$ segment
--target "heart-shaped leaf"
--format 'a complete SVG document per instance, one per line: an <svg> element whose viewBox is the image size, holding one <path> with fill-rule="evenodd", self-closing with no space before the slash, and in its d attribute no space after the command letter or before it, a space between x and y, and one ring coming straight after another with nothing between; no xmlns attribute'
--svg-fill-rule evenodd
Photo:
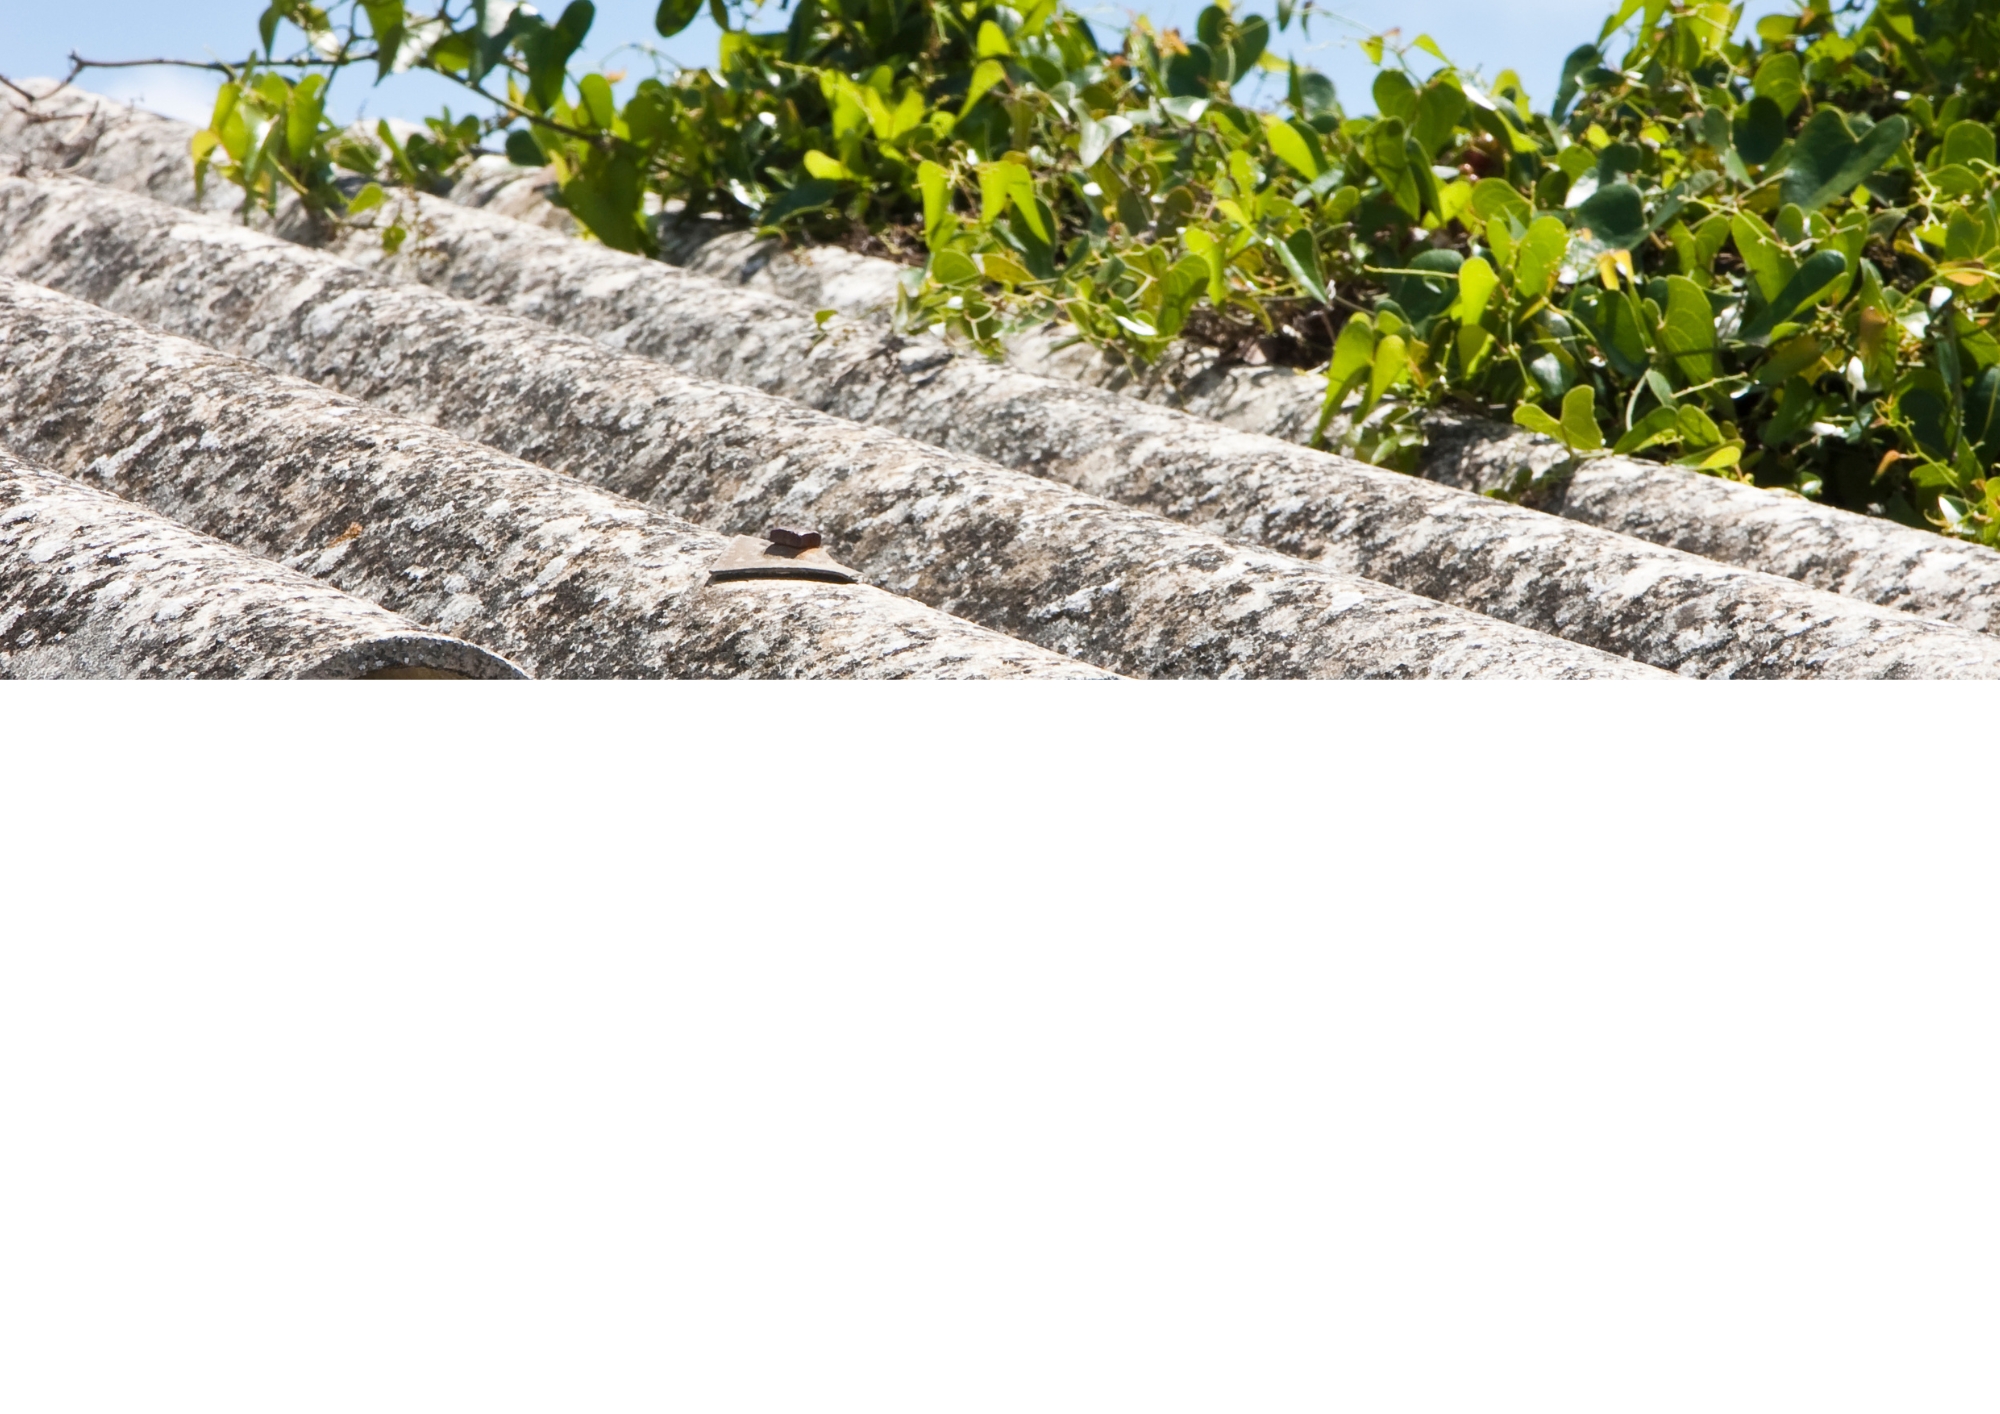
<svg viewBox="0 0 2000 1414"><path fill-rule="evenodd" d="M1569 390L1562 402L1561 432L1563 439L1573 451L1596 451L1604 449L1604 440L1595 415L1595 392L1589 383L1580 383Z"/></svg>
<svg viewBox="0 0 2000 1414"><path fill-rule="evenodd" d="M1642 199L1637 188L1626 183L1616 183L1602 188L1575 209L1579 228L1586 229L1602 245L1615 249L1630 250L1646 238L1648 230Z"/></svg>
<svg viewBox="0 0 2000 1414"><path fill-rule="evenodd" d="M705 0L663 0L656 11L655 22L656 30L664 37L672 37L686 28L700 12Z"/></svg>
<svg viewBox="0 0 2000 1414"><path fill-rule="evenodd" d="M1718 373L1717 341L1712 312L1707 295L1692 279L1682 276L1667 277L1668 303L1662 322L1661 341L1675 371L1687 385L1712 381Z"/></svg>
<svg viewBox="0 0 2000 1414"><path fill-rule="evenodd" d="M1561 441L1563 437L1563 430L1560 423L1544 410L1530 403L1525 403L1516 407L1512 415L1513 422L1529 431Z"/></svg>
<svg viewBox="0 0 2000 1414"><path fill-rule="evenodd" d="M1784 112L1779 104L1767 95L1759 94L1737 111L1731 125L1731 136L1736 151L1746 163L1755 166L1769 161L1782 145L1786 135Z"/></svg>
<svg viewBox="0 0 2000 1414"><path fill-rule="evenodd" d="M1882 120L1857 140L1853 135L1843 114L1834 107L1823 107L1816 111L1798 135L1781 187L1782 200L1810 212L1847 193L1891 159L1909 134L1909 120L1899 115Z"/></svg>
<svg viewBox="0 0 2000 1414"><path fill-rule="evenodd" d="M1811 305L1836 282L1842 280L1847 272L1847 261L1839 251L1821 250L1812 255L1800 268L1759 316L1743 329L1741 337L1747 342L1755 343L1767 338L1777 326Z"/></svg>

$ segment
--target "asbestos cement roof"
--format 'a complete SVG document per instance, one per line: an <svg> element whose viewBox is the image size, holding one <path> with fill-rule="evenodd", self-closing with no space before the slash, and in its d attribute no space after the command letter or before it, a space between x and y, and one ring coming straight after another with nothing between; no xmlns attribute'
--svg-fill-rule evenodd
<svg viewBox="0 0 2000 1414"><path fill-rule="evenodd" d="M842 251L792 256L742 233L697 232L669 245L686 268L619 254L574 237L537 178L485 162L447 199L403 194L420 234L392 259L369 234L331 232L289 212L270 230L250 230L193 192L183 125L44 84L0 100L0 441L0 625L34 625L19 646L0 628L0 675L458 675L462 676L1243 677L2000 677L2000 555L1921 533L1617 458L1572 479L1563 505L1515 506L1465 491L1542 452L1509 432L1439 423L1430 480L1372 468L1286 441L1303 378L1198 367L1140 385L1026 339L1006 365L967 357L879 322L894 269ZM780 521L811 527L862 582L710 576L731 541ZM208 636L163 637L146 596L188 605ZM86 587L123 564L120 594Z"/></svg>

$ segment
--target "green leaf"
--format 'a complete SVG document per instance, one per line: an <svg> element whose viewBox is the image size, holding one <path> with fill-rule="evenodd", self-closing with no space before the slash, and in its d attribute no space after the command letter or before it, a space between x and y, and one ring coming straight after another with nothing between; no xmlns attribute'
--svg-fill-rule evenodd
<svg viewBox="0 0 2000 1414"><path fill-rule="evenodd" d="M1230 45L1233 73L1239 80L1263 59L1269 41L1270 29L1268 21L1257 15L1248 15L1240 23L1236 37Z"/></svg>
<svg viewBox="0 0 2000 1414"><path fill-rule="evenodd" d="M809 150L803 156L802 163L812 177L828 181L847 181L853 178L852 172L840 161L818 150Z"/></svg>
<svg viewBox="0 0 2000 1414"><path fill-rule="evenodd" d="M1498 277L1492 266L1484 258L1475 256L1464 261L1459 270L1457 299L1452 312L1464 324L1477 324L1483 316L1491 295L1498 285Z"/></svg>
<svg viewBox="0 0 2000 1414"><path fill-rule="evenodd" d="M1908 136L1909 120L1899 115L1884 119L1856 141L1843 114L1834 107L1821 107L1813 115L1796 138L1792 156L1780 186L1783 200L1810 212L1848 193L1892 158Z"/></svg>
<svg viewBox="0 0 2000 1414"><path fill-rule="evenodd" d="M1657 445L1679 441L1680 431L1676 407L1660 406L1633 425L1629 431L1617 441L1612 450L1619 455L1633 455Z"/></svg>
<svg viewBox="0 0 2000 1414"><path fill-rule="evenodd" d="M931 276L938 284L957 286L976 284L981 278L981 270L969 257L960 251L948 249L936 253L931 260Z"/></svg>
<svg viewBox="0 0 2000 1414"><path fill-rule="evenodd" d="M1405 124L1397 117L1377 121L1369 132L1365 152L1367 162L1381 180L1396 204L1411 221L1419 219L1422 212L1422 188L1411 168L1410 149L1415 145L1410 142Z"/></svg>
<svg viewBox="0 0 2000 1414"><path fill-rule="evenodd" d="M1667 276L1668 304L1662 320L1661 342L1673 368L1685 384L1702 384L1712 381L1719 373L1718 345L1710 303L1706 293L1689 277Z"/></svg>
<svg viewBox="0 0 2000 1414"><path fill-rule="evenodd" d="M1364 410L1371 407L1400 380L1408 365L1406 342L1398 335L1391 334L1377 340Z"/></svg>
<svg viewBox="0 0 2000 1414"><path fill-rule="evenodd" d="M657 31L662 37L671 37L683 31L699 14L704 0L662 0L656 12L654 23Z"/></svg>
<svg viewBox="0 0 2000 1414"><path fill-rule="evenodd" d="M1393 118L1407 123L1414 115L1417 103L1417 90L1410 77L1398 70L1388 69L1377 75L1372 86L1372 95L1378 112L1385 118Z"/></svg>
<svg viewBox="0 0 2000 1414"><path fill-rule="evenodd" d="M1781 51L1764 59L1758 66L1753 83L1754 93L1773 102L1781 118L1788 117L1803 99L1805 91L1798 55L1788 51Z"/></svg>
<svg viewBox="0 0 2000 1414"><path fill-rule="evenodd" d="M1774 299L1796 271L1796 264L1772 231L1755 214L1745 211L1730 219L1729 228L1739 255L1750 272L1761 296L1767 301Z"/></svg>
<svg viewBox="0 0 2000 1414"><path fill-rule="evenodd" d="M348 202L347 211L348 216L358 215L381 205L385 199L384 189L377 183L371 182L363 186Z"/></svg>
<svg viewBox="0 0 2000 1414"><path fill-rule="evenodd" d="M588 73L578 81L580 96L593 124L597 129L607 131L611 129L616 119L616 108L609 83L602 74Z"/></svg>
<svg viewBox="0 0 2000 1414"><path fill-rule="evenodd" d="M1731 443L1710 452L1701 452L1682 459L1677 464L1702 472L1714 472L1736 464L1741 460L1742 448Z"/></svg>
<svg viewBox="0 0 2000 1414"><path fill-rule="evenodd" d="M1844 282L1847 272L1846 258L1838 250L1821 250L1810 256L1762 313L1742 330L1740 337L1747 342L1758 342L1768 337L1776 326L1815 303L1837 283Z"/></svg>
<svg viewBox="0 0 2000 1414"><path fill-rule="evenodd" d="M989 251L980 255L980 265L985 276L989 279L1008 285L1031 283L1034 277L1023 267L1001 252Z"/></svg>
<svg viewBox="0 0 2000 1414"><path fill-rule="evenodd" d="M1178 333L1184 324L1187 312L1208 284L1209 263L1199 254L1186 255L1170 269L1162 282L1162 302L1158 326L1161 334L1170 337Z"/></svg>
<svg viewBox="0 0 2000 1414"><path fill-rule="evenodd" d="M562 185L561 193L568 208L605 246L630 253L646 253L651 243L651 235L641 219L642 199L641 176L636 162L629 152L589 151L574 177Z"/></svg>
<svg viewBox="0 0 2000 1414"><path fill-rule="evenodd" d="M1205 265L1207 288L1211 304L1219 308L1225 303L1228 293L1225 272L1225 251L1209 231L1199 226L1192 226L1183 231L1182 240L1191 254L1202 259Z"/></svg>
<svg viewBox="0 0 2000 1414"><path fill-rule="evenodd" d="M1452 139L1467 109L1467 102L1462 91L1454 82L1434 81L1425 86L1419 94L1414 112L1409 119L1410 133L1423 151L1426 163Z"/></svg>
<svg viewBox="0 0 2000 1414"><path fill-rule="evenodd" d="M1600 189L1575 209L1577 220L1598 242L1610 248L1630 250L1646 238L1649 232L1642 201L1637 187L1623 183L1614 183Z"/></svg>
<svg viewBox="0 0 2000 1414"><path fill-rule="evenodd" d="M981 59L1012 55L1014 51L1004 31L993 20L989 19L982 22L977 33L976 52Z"/></svg>
<svg viewBox="0 0 2000 1414"><path fill-rule="evenodd" d="M404 33L405 15L403 0L362 0L362 8L369 20L370 31L377 48L378 79L392 72Z"/></svg>
<svg viewBox="0 0 2000 1414"><path fill-rule="evenodd" d="M519 37L518 44L528 70L528 91L530 99L543 111L553 108L562 98L568 60L582 43L594 19L594 7L589 0L572 0L553 27L535 16L532 27Z"/></svg>
<svg viewBox="0 0 2000 1414"><path fill-rule="evenodd" d="M985 59L974 68L968 87L965 101L960 111L961 118L968 114L977 101L991 88L1006 78L1005 66L998 59Z"/></svg>
<svg viewBox="0 0 2000 1414"><path fill-rule="evenodd" d="M1118 138L1131 131L1133 126L1130 120L1118 115L1112 115L1102 120L1086 118L1080 123L1079 164L1086 168L1094 166Z"/></svg>
<svg viewBox="0 0 2000 1414"><path fill-rule="evenodd" d="M977 172L981 196L980 221L982 225L990 225L1005 213L1017 175L1026 176L1025 169L1003 161L981 164Z"/></svg>
<svg viewBox="0 0 2000 1414"><path fill-rule="evenodd" d="M1310 144L1289 122L1275 114L1265 114L1264 121L1267 138L1275 155L1309 181L1317 179L1322 170Z"/></svg>
<svg viewBox="0 0 2000 1414"><path fill-rule="evenodd" d="M1553 282L1568 248L1569 232L1560 219L1545 215L1534 220L1523 239L1516 260L1516 287L1525 298L1531 299L1547 293Z"/></svg>
<svg viewBox="0 0 2000 1414"><path fill-rule="evenodd" d="M924 208L924 227L927 238L934 233L949 208L949 175L945 168L932 161L926 160L919 164L918 177Z"/></svg>
<svg viewBox="0 0 2000 1414"><path fill-rule="evenodd" d="M1563 429L1560 423L1541 408L1531 403L1524 403L1515 407L1511 421L1527 430L1557 440L1563 440Z"/></svg>
<svg viewBox="0 0 2000 1414"><path fill-rule="evenodd" d="M517 129L508 133L505 144L506 156L516 165L526 167L540 167L546 163L546 158L530 130Z"/></svg>
<svg viewBox="0 0 2000 1414"><path fill-rule="evenodd" d="M1760 385L1768 387L1781 387L1793 378L1818 364L1824 356L1823 346L1818 340L1809 336L1802 336L1791 340L1774 350L1769 358L1757 369L1755 381Z"/></svg>
<svg viewBox="0 0 2000 1414"><path fill-rule="evenodd" d="M1783 144L1786 137L1785 111L1768 95L1759 94L1737 111L1731 125L1732 142L1737 152L1745 163L1757 166L1767 163Z"/></svg>
<svg viewBox="0 0 2000 1414"><path fill-rule="evenodd" d="M445 73L463 73L473 68L477 60L480 40L476 31L467 30L446 35L430 47L426 60L429 65Z"/></svg>
<svg viewBox="0 0 2000 1414"><path fill-rule="evenodd" d="M1532 206L1510 183L1496 178L1483 178L1474 186L1470 207L1482 221L1489 221L1503 213L1512 216L1522 224L1526 224L1532 215Z"/></svg>
<svg viewBox="0 0 2000 1414"><path fill-rule="evenodd" d="M1273 248L1287 270L1304 290L1322 305L1330 303L1328 288L1324 281L1312 231L1306 229L1295 232L1281 241L1272 241Z"/></svg>
<svg viewBox="0 0 2000 1414"><path fill-rule="evenodd" d="M1640 379L1650 366L1651 354L1646 340L1645 324L1634 296L1626 290L1579 289L1570 304L1570 312L1585 322L1613 370L1624 380Z"/></svg>
<svg viewBox="0 0 2000 1414"><path fill-rule="evenodd" d="M1355 314L1342 326L1327 373L1330 392L1337 390L1343 398L1349 386L1370 369L1374 357L1376 338L1367 315Z"/></svg>
<svg viewBox="0 0 2000 1414"><path fill-rule="evenodd" d="M1013 184L1009 194L1012 209L1018 214L1037 238L1046 246L1052 239L1052 228L1045 220L1042 208L1036 197L1031 177L1024 168L1016 168L1022 175Z"/></svg>
<svg viewBox="0 0 2000 1414"><path fill-rule="evenodd" d="M781 196L766 209L764 217L769 224L775 225L807 212L825 209L835 204L847 188L841 182L819 179L814 179L799 183Z"/></svg>
<svg viewBox="0 0 2000 1414"><path fill-rule="evenodd" d="M1967 165L1977 162L1992 164L1996 161L1996 144L1994 131L1988 124L1971 120L1955 123L1946 133L1942 145L1944 165Z"/></svg>
<svg viewBox="0 0 2000 1414"><path fill-rule="evenodd" d="M308 74L295 85L286 108L286 147L294 166L303 166L319 135L323 111L323 95L327 81L324 75Z"/></svg>
<svg viewBox="0 0 2000 1414"><path fill-rule="evenodd" d="M1991 469L2000 459L2000 364L1986 368L1980 375L1967 399L1964 414L1964 435L1973 446L1981 463Z"/></svg>
<svg viewBox="0 0 2000 1414"><path fill-rule="evenodd" d="M1595 415L1595 391L1589 383L1580 383L1570 389L1563 399L1561 424L1564 440L1574 451L1595 451L1604 449L1604 439Z"/></svg>

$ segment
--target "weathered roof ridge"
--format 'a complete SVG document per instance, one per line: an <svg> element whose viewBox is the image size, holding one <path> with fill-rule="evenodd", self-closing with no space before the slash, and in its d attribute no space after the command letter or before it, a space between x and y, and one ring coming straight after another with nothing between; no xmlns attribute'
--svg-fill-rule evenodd
<svg viewBox="0 0 2000 1414"><path fill-rule="evenodd" d="M707 567L724 549L724 537L575 480L126 319L33 284L0 277L0 421L17 450L200 530L302 571L417 621L499 650L541 677L1079 677L1104 673L869 586L781 581L707 586ZM182 216L241 239L261 239L226 225Z"/></svg>
<svg viewBox="0 0 2000 1414"><path fill-rule="evenodd" d="M379 606L47 469L0 447L0 678L173 678L342 679L417 677L515 680L525 675L513 664L471 643L427 631Z"/></svg>

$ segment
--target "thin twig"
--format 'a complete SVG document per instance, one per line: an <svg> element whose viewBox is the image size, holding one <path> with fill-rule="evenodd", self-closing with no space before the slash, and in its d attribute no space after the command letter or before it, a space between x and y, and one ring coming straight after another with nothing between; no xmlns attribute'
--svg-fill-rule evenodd
<svg viewBox="0 0 2000 1414"><path fill-rule="evenodd" d="M233 67L218 61L194 61L166 58L160 58L120 61L100 61L86 60L72 50L69 56L72 66L72 75L87 68L120 68L150 66L168 66L185 67L219 72L233 76Z"/></svg>

